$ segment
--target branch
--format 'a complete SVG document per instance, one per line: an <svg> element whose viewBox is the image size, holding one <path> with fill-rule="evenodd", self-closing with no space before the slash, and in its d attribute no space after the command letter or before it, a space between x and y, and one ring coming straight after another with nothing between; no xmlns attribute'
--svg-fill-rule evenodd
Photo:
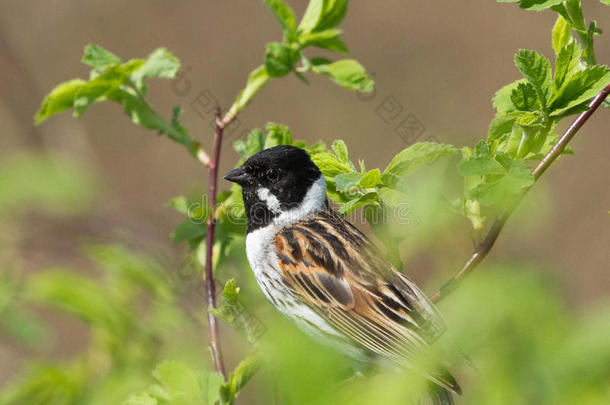
<svg viewBox="0 0 610 405"><path fill-rule="evenodd" d="M206 163L209 168L209 189L211 213L207 219L206 251L205 276L208 308L216 308L216 295L213 271L213 251L215 227L215 217L214 213L216 206L217 187L218 175L218 165L222 143L223 131L227 124L221 118L220 108L218 106L215 111L216 123L216 127L213 150L213 158ZM220 344L217 319L208 311L208 317L210 340L210 345L217 371L223 375L226 381L226 376Z"/></svg>
<svg viewBox="0 0 610 405"><path fill-rule="evenodd" d="M488 233L482 242L478 245L473 254L460 271L456 274L437 291L430 297L433 302L438 302L455 290L462 278L473 270L487 255L491 249L504 226L507 220L531 187L523 191L510 207L501 212L492 225ZM608 85L592 100L587 111L581 113L544 157L532 171L533 179L538 180L541 176L563 151L572 138L584 124L593 114L604 100L610 93L610 85Z"/></svg>

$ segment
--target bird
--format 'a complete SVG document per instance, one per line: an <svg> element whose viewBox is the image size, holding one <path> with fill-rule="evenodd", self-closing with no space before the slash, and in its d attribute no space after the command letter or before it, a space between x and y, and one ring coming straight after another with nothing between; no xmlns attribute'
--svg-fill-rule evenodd
<svg viewBox="0 0 610 405"><path fill-rule="evenodd" d="M223 178L241 186L244 208L247 218L246 241L246 255L257 282L266 298L284 315L291 319L305 332L323 343L332 346L357 359L381 359L398 368L415 368L413 363L419 353L425 351L446 329L443 317L426 295L405 275L384 258L380 250L368 237L340 215L329 203L325 178L306 150L290 145L279 145L261 151L251 156L240 166L228 172ZM456 380L441 364L422 370L414 370L430 382L429 401L422 403L453 404L452 393L461 394L461 389Z"/></svg>

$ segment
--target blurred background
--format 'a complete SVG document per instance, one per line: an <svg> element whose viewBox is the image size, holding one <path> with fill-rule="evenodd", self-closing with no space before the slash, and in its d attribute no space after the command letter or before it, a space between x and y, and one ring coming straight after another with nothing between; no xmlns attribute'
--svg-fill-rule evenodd
<svg viewBox="0 0 610 405"><path fill-rule="evenodd" d="M265 43L282 38L276 21L261 1L160 1L7 1L0 2L0 189L0 270L2 274L0 353L0 386L9 390L24 372L41 374L29 389L38 393L52 374L67 384L58 398L72 398L65 392L81 392L82 386L60 373L83 365L73 360L88 349L87 362L94 362L107 395L84 403L120 403L129 393L146 387L150 370L162 358L181 358L195 366L209 363L200 281L184 265L186 247L171 243L169 235L183 217L165 205L174 196L207 190L207 171L175 144L133 125L114 104L97 104L76 121L66 112L35 128L32 118L44 97L58 82L87 75L89 69L80 62L84 45L94 41L125 59L144 56L164 45L182 61L183 75L178 81L151 81L149 93L153 105L168 117L174 104L184 107L183 124L209 150L212 137L211 118L193 104L204 91L226 109L243 86L248 73L262 62ZM312 142L345 139L353 159L364 159L369 168L386 166L391 157L414 141L429 140L471 146L484 137L494 113L490 98L498 88L520 77L512 58L519 48L535 49L549 57L553 54L549 35L556 15L550 12L535 13L492 1L434 2L388 0L384 2L353 1L341 29L351 57L360 61L375 78L376 91L367 97L340 89L324 77L312 77L308 87L291 75L266 86L240 116L223 149L220 173L231 169L239 157L229 145L249 130L273 121L288 125L295 138ZM510 220L488 260L469 278L471 293L486 299L523 294L523 302L542 302L539 315L521 307L532 317L521 323L510 318L486 337L519 341L518 328L538 328L545 350L520 353L529 360L507 378L534 382L553 395L558 395L552 380L558 376L540 371L566 347L580 348L610 340L608 323L593 319L567 347L554 334L568 330L593 308L607 308L610 257L609 112L600 110L571 142L576 155L560 159L543 177ZM470 256L474 242L466 220L453 220L450 226L438 228L435 213L412 201L412 233L405 248L408 273L430 294ZM53 308L45 299L72 291L51 290L47 282L33 287L41 304L12 310L22 280L48 276L49 268L91 280L91 306L99 299L97 321L73 308ZM278 322L243 263L235 260L220 278L236 277L243 286L247 308L262 319L268 328ZM469 341L461 332L487 304L475 306L463 291L441 304L458 343ZM140 296L133 285L143 285L156 306L145 318L121 313L118 319L108 319L108 301L118 313L125 310L116 289L128 296ZM224 348L230 370L249 349L243 337L223 326ZM244 404L267 404L274 391L263 375L237 401ZM585 16L593 16L602 29L610 30L610 8L597 1L583 1ZM584 365L574 365L583 381L609 375L608 364ZM610 64L610 37L606 32L595 42L598 63ZM421 128L414 139L405 139L396 129L407 116ZM389 99L402 108L399 117L390 120L379 107ZM591 404L610 392L607 383L591 387ZM127 362L112 381L104 374L119 358ZM462 365L458 373L467 381L476 380L477 372ZM521 403L520 396L499 395L494 403ZM138 363L140 377L128 381L119 376L135 375L129 362ZM297 15L302 15L307 1L290 1ZM448 177L447 190L460 189L459 179ZM93 340L114 354L109 357L89 344ZM587 352L574 361L588 356L599 362L608 358ZM117 333L113 336L100 331L99 322ZM588 398L576 385L573 398ZM489 307L510 312L504 302ZM541 325L539 316L560 325ZM502 359L523 359L510 351ZM52 364L68 364L49 374ZM452 167L439 167L434 176ZM466 394L464 402L478 403ZM139 331L140 323L151 330Z"/></svg>

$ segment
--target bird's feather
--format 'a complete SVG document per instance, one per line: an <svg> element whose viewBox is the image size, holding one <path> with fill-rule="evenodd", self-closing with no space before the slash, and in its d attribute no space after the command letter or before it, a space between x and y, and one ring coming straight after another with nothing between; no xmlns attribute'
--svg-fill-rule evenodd
<svg viewBox="0 0 610 405"><path fill-rule="evenodd" d="M424 293L407 277L396 270L381 254L370 240L356 228L331 209L325 209L282 229L274 239L278 262L286 286L306 304L335 328L358 345L375 354L388 359L399 365L410 367L418 353L424 352L445 330L443 319ZM461 391L454 378L442 368L435 367L424 371L425 376L436 383L455 392Z"/></svg>

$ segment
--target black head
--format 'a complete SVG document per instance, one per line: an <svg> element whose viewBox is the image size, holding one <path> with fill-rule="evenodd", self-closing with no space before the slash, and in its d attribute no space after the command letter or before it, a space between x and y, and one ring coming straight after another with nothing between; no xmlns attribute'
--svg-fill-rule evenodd
<svg viewBox="0 0 610 405"><path fill-rule="evenodd" d="M320 171L305 151L294 146L280 145L262 151L252 156L241 166L227 173L224 178L241 185L245 209L248 216L248 232L265 226L285 212L298 209L304 205L306 209L310 206L318 207L326 201L325 187L322 191L317 190L323 187L324 181Z"/></svg>

